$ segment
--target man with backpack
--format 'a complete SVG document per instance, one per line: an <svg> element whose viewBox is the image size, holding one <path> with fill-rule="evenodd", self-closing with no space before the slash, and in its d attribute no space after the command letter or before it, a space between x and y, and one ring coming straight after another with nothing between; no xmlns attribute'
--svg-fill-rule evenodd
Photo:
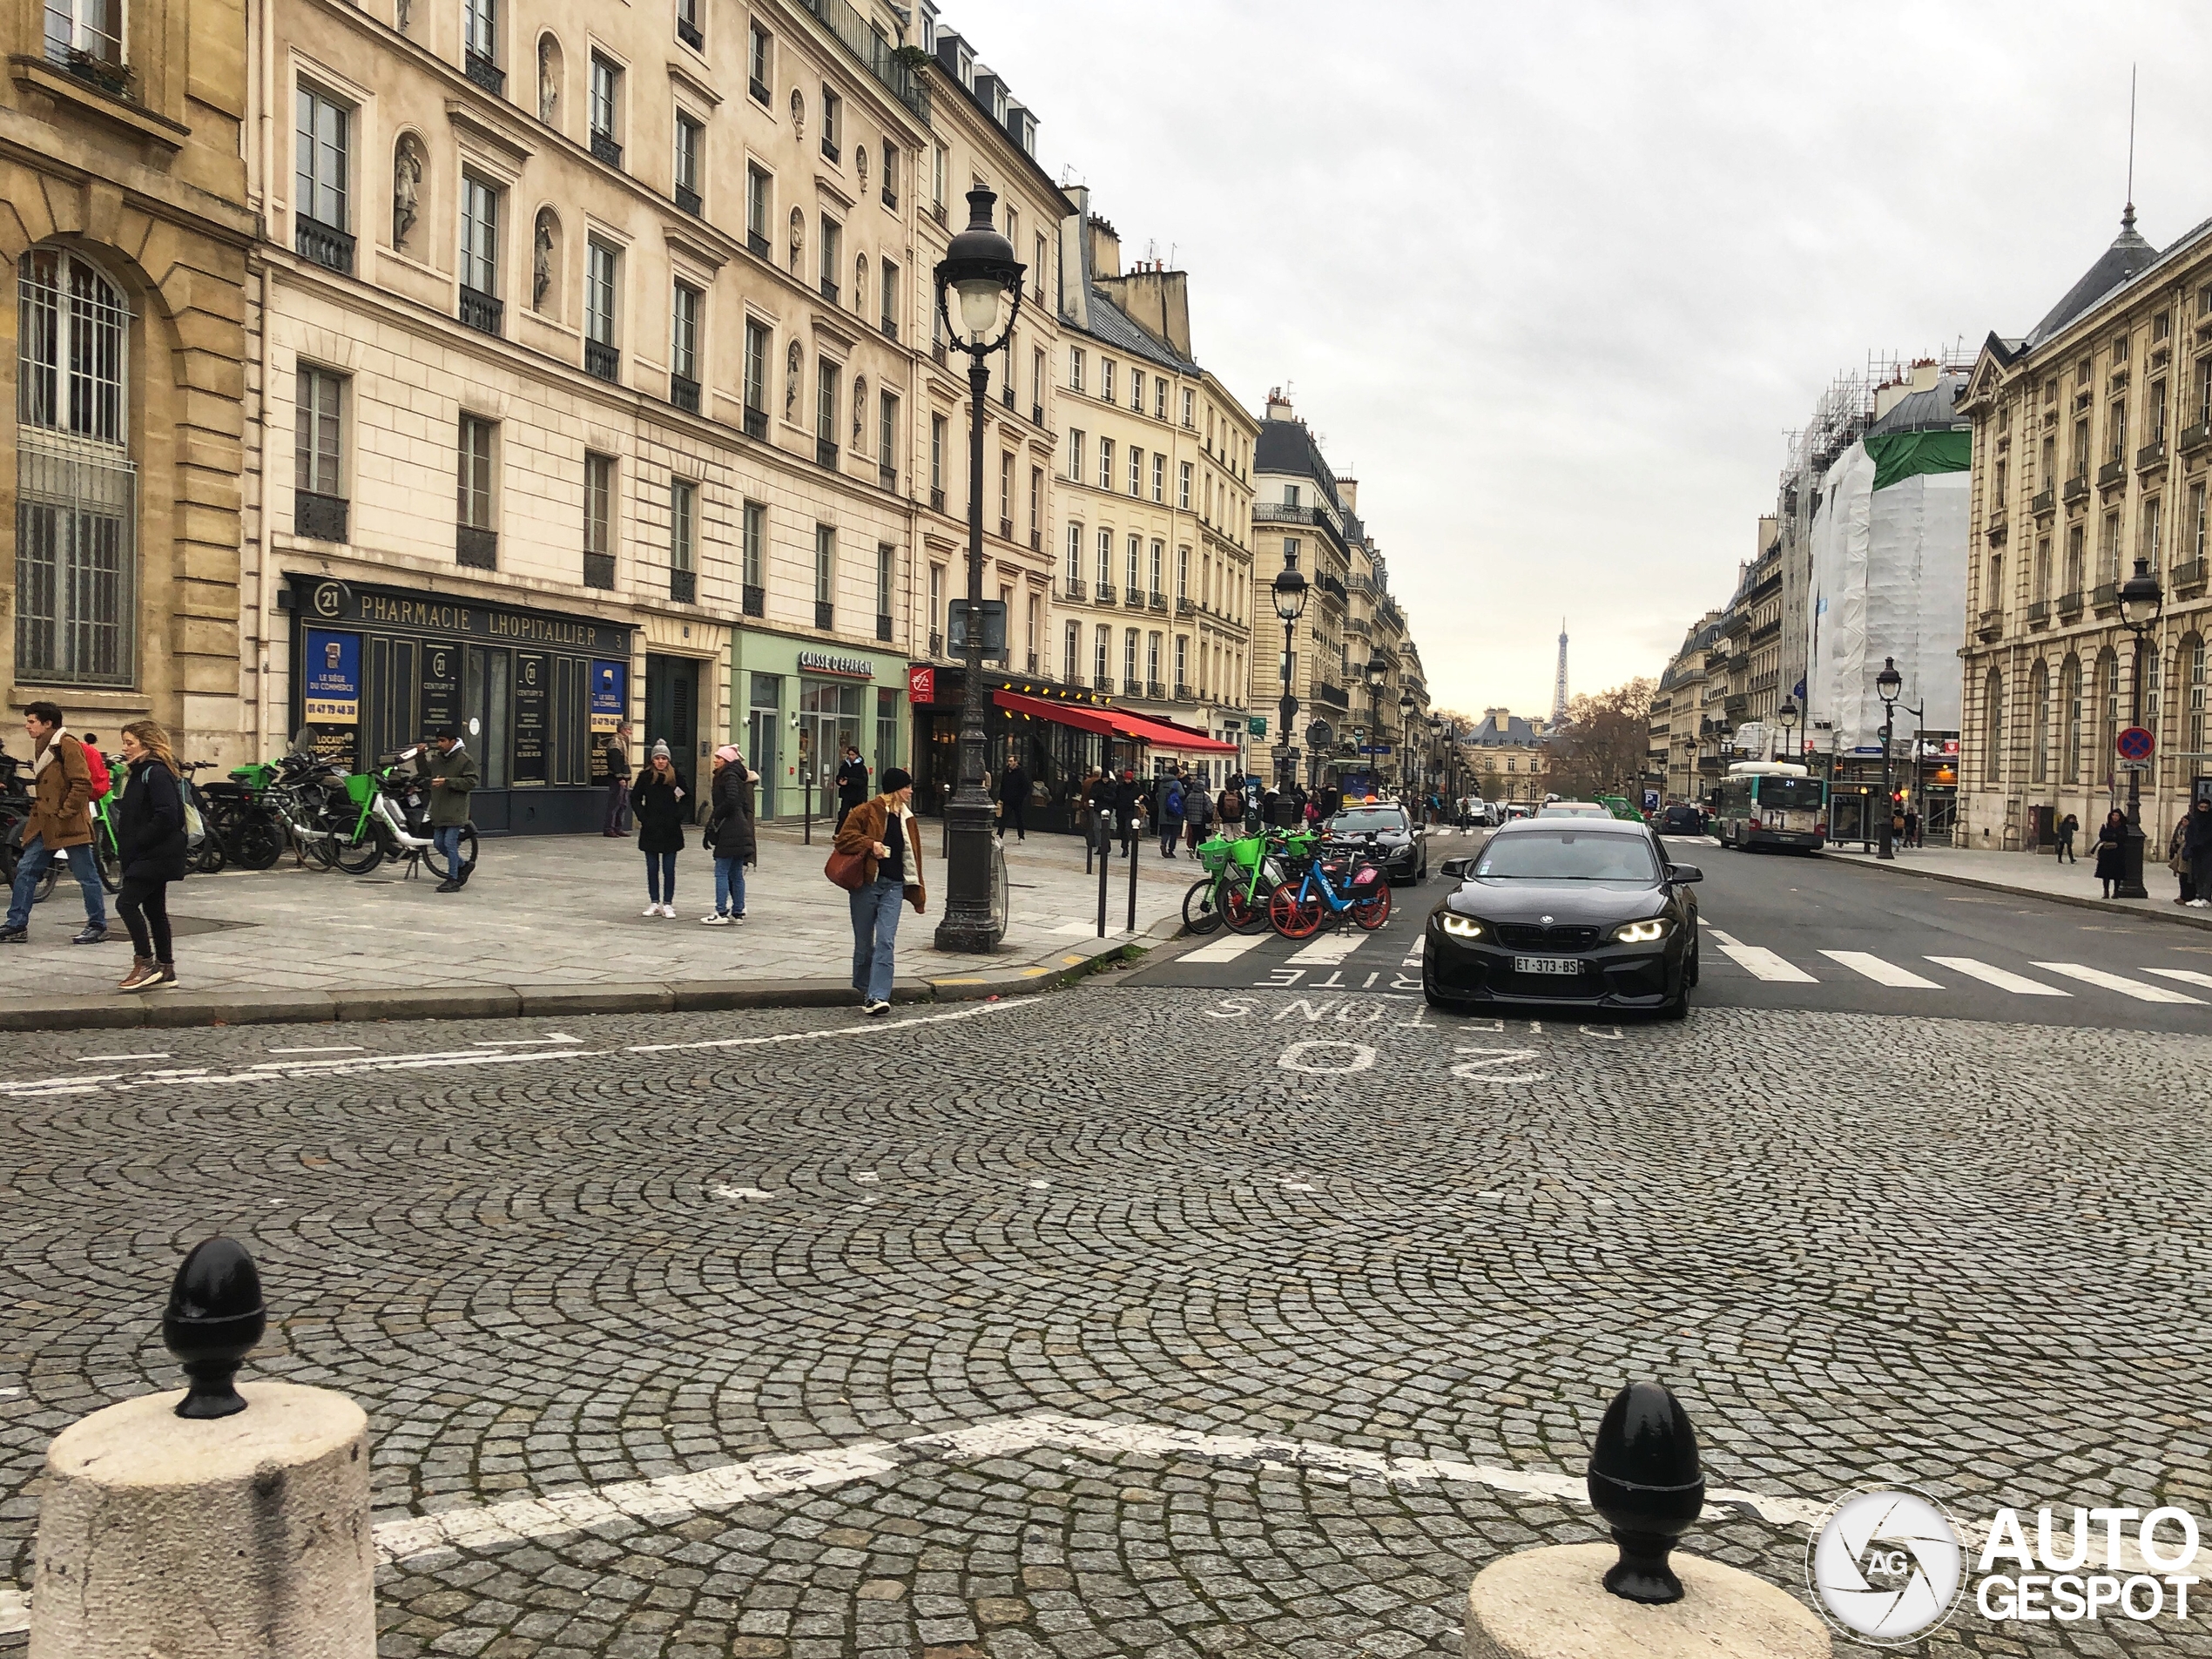
<svg viewBox="0 0 2212 1659"><path fill-rule="evenodd" d="M85 927L71 940L71 944L93 945L108 942L105 897L92 846L93 833L90 806L94 798L92 775L85 745L65 732L62 710L51 701L39 700L26 705L24 724L33 745L31 812L24 826L22 850L4 926L0 926L0 943L27 943L27 926L38 883L57 853L64 856L84 894L87 919Z"/></svg>
<svg viewBox="0 0 2212 1659"><path fill-rule="evenodd" d="M1173 859L1176 855L1174 849L1181 837L1186 804L1186 781L1179 765L1175 771L1163 775L1160 783L1159 809L1156 816L1161 855L1164 859Z"/></svg>

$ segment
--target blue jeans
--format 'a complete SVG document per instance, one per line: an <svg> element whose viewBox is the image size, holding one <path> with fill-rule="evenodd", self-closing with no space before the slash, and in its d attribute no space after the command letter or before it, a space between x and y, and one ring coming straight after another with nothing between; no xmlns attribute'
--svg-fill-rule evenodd
<svg viewBox="0 0 2212 1659"><path fill-rule="evenodd" d="M736 916L744 916L745 902L745 866L742 858L718 858L714 860L716 903L716 914Z"/></svg>
<svg viewBox="0 0 2212 1659"><path fill-rule="evenodd" d="M672 905L677 853L672 852L644 853L650 902Z"/></svg>
<svg viewBox="0 0 2212 1659"><path fill-rule="evenodd" d="M33 835L25 842L14 883L4 927L10 930L26 927L39 879L57 853L64 856L83 892L89 926L103 929L106 924L105 895L91 843L57 850L46 847L42 836Z"/></svg>
<svg viewBox="0 0 2212 1659"><path fill-rule="evenodd" d="M460 851L461 826L433 827L432 839L435 851L443 863L445 877L459 880L463 876Z"/></svg>
<svg viewBox="0 0 2212 1659"><path fill-rule="evenodd" d="M887 1001L891 995L894 970L895 939L903 904L904 884L900 878L880 876L876 881L848 894L854 942L852 985L870 1001Z"/></svg>

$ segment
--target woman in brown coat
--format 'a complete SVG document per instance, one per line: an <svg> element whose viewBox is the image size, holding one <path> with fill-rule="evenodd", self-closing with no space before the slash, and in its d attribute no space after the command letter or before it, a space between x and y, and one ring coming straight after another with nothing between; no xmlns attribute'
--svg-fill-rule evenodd
<svg viewBox="0 0 2212 1659"><path fill-rule="evenodd" d="M848 894L853 936L853 986L863 997L863 1012L873 1016L888 1013L894 972L895 941L902 899L922 914L926 906L919 833L911 811L912 778L904 769L891 766L882 773L883 793L851 809L835 834L835 851L863 857L863 882Z"/></svg>

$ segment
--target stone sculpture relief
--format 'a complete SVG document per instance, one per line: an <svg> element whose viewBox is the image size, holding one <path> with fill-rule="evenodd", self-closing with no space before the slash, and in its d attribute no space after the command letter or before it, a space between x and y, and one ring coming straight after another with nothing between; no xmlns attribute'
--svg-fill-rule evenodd
<svg viewBox="0 0 2212 1659"><path fill-rule="evenodd" d="M408 233L417 219L421 181L424 169L424 157L420 141L411 133L402 136L395 147L394 172L393 225L393 243L395 249L405 248Z"/></svg>
<svg viewBox="0 0 2212 1659"><path fill-rule="evenodd" d="M787 421L796 421L801 362L801 347L794 339L789 345L787 354L787 374L785 418Z"/></svg>
<svg viewBox="0 0 2212 1659"><path fill-rule="evenodd" d="M538 48L538 111L541 121L549 125L555 125L559 96L557 51L551 36L541 37Z"/></svg>

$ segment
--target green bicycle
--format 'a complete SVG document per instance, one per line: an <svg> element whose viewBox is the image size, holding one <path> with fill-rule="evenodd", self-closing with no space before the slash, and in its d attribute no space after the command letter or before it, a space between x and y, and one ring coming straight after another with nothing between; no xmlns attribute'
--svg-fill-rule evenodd
<svg viewBox="0 0 2212 1659"><path fill-rule="evenodd" d="M1301 862L1310 857L1316 832L1270 831L1258 835L1233 837L1217 835L1201 844L1196 851L1207 874L1187 890L1182 908L1185 930L1196 936L1210 934L1224 923L1235 933L1251 935L1269 927L1268 900L1273 889L1290 877L1286 861Z"/></svg>

